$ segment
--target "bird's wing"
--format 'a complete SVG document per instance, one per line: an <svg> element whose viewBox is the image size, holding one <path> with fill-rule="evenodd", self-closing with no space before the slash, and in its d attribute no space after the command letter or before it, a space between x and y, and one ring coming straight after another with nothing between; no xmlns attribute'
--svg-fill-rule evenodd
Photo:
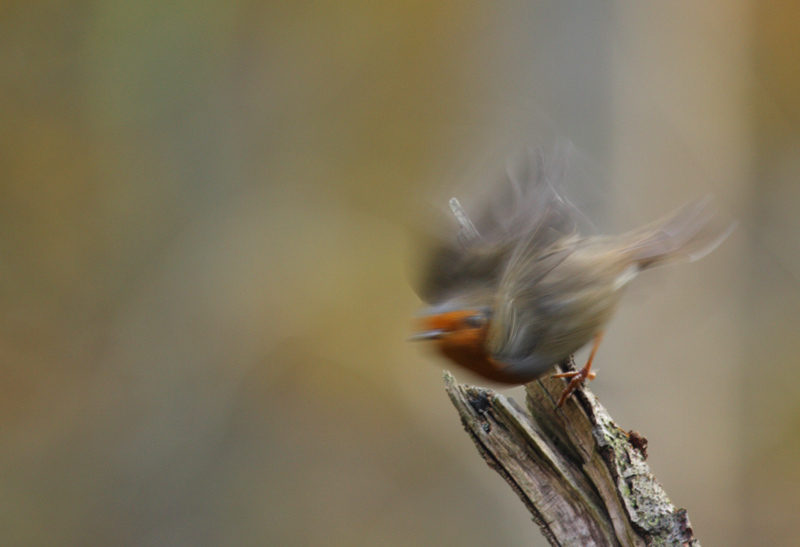
<svg viewBox="0 0 800 547"><path fill-rule="evenodd" d="M508 265L498 289L487 342L489 354L496 360L510 367L532 369L542 372L554 363L541 361L546 357L535 351L539 342L546 339L552 326L549 322L542 320L543 308L552 299L547 288L542 288L542 281L575 250L570 237L548 249L533 251L529 248L518 249Z"/></svg>
<svg viewBox="0 0 800 547"><path fill-rule="evenodd" d="M430 303L442 302L461 292L466 292L477 286L494 287L499 284L509 261L523 250L534 252L548 247L565 236L577 232L579 211L558 189L567 167L571 145L563 145L554 152L550 161L544 162L540 150L531 150L522 157L510 162L505 176L473 213L464 212L457 200L450 206L462 230L455 230L443 237L431 237L432 244L417 291L421 298Z"/></svg>

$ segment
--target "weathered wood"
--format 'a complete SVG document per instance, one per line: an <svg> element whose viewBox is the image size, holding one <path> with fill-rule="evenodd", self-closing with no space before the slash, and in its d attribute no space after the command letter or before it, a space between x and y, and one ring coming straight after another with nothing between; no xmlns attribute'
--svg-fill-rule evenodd
<svg viewBox="0 0 800 547"><path fill-rule="evenodd" d="M645 462L646 441L636 432L627 433L618 427L592 393L581 387L560 410L555 405L565 384L563 380L546 377L526 385L528 411L524 410L513 400L487 389L457 384L450 372L445 372L446 389L464 425L486 462L506 480L528 509L544 535L553 546L614 546L625 547L666 546L699 547L700 543L694 536L685 510L675 508ZM571 359L560 367L564 370L575 370Z"/></svg>

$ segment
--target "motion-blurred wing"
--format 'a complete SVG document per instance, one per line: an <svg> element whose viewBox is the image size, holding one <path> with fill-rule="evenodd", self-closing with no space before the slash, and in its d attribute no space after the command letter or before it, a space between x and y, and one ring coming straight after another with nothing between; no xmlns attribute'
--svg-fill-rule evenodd
<svg viewBox="0 0 800 547"><path fill-rule="evenodd" d="M561 238L577 231L577 218L581 213L557 190L567 168L571 145L566 144L557 148L549 162L545 164L540 150L535 150L509 162L506 175L475 211L461 212L467 219L459 218L460 203L451 204L457 225L446 236L430 237L433 242L418 289L419 296L428 303L439 303L476 288L497 287L512 256L522 248L530 252L548 247ZM465 222L472 226L465 229Z"/></svg>
<svg viewBox="0 0 800 547"><path fill-rule="evenodd" d="M538 363L545 355L537 351L537 346L548 339L552 325L544 319L550 315L553 300L553 296L546 287L542 287L543 280L556 268L567 259L574 250L569 238L562 243L528 256L528 261L524 263L512 259L499 284L487 343L489 352L494 359L512 367L531 368L544 370L555 363L547 362Z"/></svg>

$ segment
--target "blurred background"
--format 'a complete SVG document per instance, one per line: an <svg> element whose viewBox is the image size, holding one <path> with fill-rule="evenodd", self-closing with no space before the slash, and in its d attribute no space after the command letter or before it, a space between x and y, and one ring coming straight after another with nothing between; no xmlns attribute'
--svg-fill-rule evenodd
<svg viewBox="0 0 800 547"><path fill-rule="evenodd" d="M0 3L0 531L3 546L239 545L546 545L511 489L478 456L443 391L443 361L405 340L420 303L408 284L414 251L410 234L424 197L481 169L503 168L502 157L535 133L566 137L599 168L598 187L632 215L627 227L657 218L691 198L712 192L740 227L719 249L697 264L673 267L639 279L605 337L592 388L622 427L641 431L650 441L650 465L675 503L688 509L696 534L705 545L795 545L800 534L800 366L800 184L800 7L777 1L650 2L460 1L427 2L65 1ZM465 372L454 370L460 381L477 381Z"/></svg>

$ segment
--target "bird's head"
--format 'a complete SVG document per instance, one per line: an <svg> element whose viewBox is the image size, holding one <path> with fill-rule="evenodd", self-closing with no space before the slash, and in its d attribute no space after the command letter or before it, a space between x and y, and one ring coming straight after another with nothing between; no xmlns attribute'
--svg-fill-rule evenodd
<svg viewBox="0 0 800 547"><path fill-rule="evenodd" d="M478 309L466 309L447 311L431 311L422 313L419 323L419 330L409 338L413 341L434 341L438 347L445 347L450 345L465 346L482 346L485 342L490 319L490 312L488 308L480 308Z"/></svg>
<svg viewBox="0 0 800 547"><path fill-rule="evenodd" d="M413 341L430 341L437 351L452 361L486 378L503 383L518 383L505 372L503 366L492 359L488 354L486 345L491 319L491 309L487 307L478 307L445 311L433 309L423 313L419 320L419 328L409 339Z"/></svg>

